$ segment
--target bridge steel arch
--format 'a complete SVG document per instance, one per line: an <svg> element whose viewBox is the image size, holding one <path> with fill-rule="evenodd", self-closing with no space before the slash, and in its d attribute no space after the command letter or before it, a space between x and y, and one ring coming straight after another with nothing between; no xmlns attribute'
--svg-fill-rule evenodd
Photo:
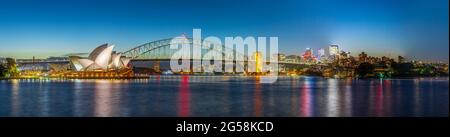
<svg viewBox="0 0 450 137"><path fill-rule="evenodd" d="M171 59L172 55L179 50L177 49L170 49L170 43L172 39L173 38L168 38L170 39L164 39L158 40L143 44L122 53L123 56L129 57L133 60L159 59ZM217 52L222 54L223 58L223 60L231 60L231 61L235 60L235 56L237 58L242 58L245 60L249 60L248 56L243 53L237 53L235 49L226 48L222 43L222 51L217 51ZM216 49L206 48L202 43L202 52L201 50L202 55L210 51ZM189 42L188 44L192 47L193 45L193 39L191 38L187 38ZM223 52L226 51L231 51L231 53L229 52Z"/></svg>

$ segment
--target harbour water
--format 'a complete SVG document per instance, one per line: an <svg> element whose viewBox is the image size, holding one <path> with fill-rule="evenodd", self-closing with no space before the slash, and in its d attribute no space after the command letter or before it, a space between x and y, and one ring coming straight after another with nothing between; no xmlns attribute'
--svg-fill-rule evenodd
<svg viewBox="0 0 450 137"><path fill-rule="evenodd" d="M359 117L435 117L448 117L449 107L449 77L435 78L391 79L330 79L318 77L280 77L276 83L269 84L259 83L256 77L223 76L153 76L149 79L115 80L73 80L51 79L23 80L0 80L0 116L5 117L120 117L226 117Z"/></svg>

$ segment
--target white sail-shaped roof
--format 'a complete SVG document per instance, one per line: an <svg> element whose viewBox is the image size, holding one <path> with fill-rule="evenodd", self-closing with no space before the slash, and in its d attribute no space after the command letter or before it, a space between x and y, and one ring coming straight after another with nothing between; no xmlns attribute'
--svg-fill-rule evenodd
<svg viewBox="0 0 450 137"><path fill-rule="evenodd" d="M88 58L84 58L76 56L71 56L70 59L72 65L76 71L89 70L96 70L100 69L102 70L106 70L109 68L115 69L119 69L127 66L131 59L129 58L124 57L119 53L114 52L113 50L114 46L112 45L104 44L94 49L92 53L91 52Z"/></svg>
<svg viewBox="0 0 450 137"><path fill-rule="evenodd" d="M76 71L80 71L84 68L83 67L79 61L80 57L76 56L69 56L69 59L71 63L73 69L75 69Z"/></svg>
<svg viewBox="0 0 450 137"><path fill-rule="evenodd" d="M122 67L126 67L129 63L131 59L132 58L128 58L124 57L122 58L121 59L121 65Z"/></svg>
<svg viewBox="0 0 450 137"><path fill-rule="evenodd" d="M106 44L101 45L93 50L89 55L89 59L94 60L96 59L99 54L107 48L110 46L106 43Z"/></svg>
<svg viewBox="0 0 450 137"><path fill-rule="evenodd" d="M105 48L98 53L95 54L97 54L95 60L94 58L94 63L103 69L107 69L108 66L111 58L111 56L114 46L109 46Z"/></svg>
<svg viewBox="0 0 450 137"><path fill-rule="evenodd" d="M79 60L78 58L78 62L80 62L80 64L81 64L83 68L87 68L93 64L94 64L94 61L93 61L89 59L84 58L80 58Z"/></svg>
<svg viewBox="0 0 450 137"><path fill-rule="evenodd" d="M119 68L121 67L120 62L121 54L119 53L113 53L111 57L111 62L110 66L113 68Z"/></svg>

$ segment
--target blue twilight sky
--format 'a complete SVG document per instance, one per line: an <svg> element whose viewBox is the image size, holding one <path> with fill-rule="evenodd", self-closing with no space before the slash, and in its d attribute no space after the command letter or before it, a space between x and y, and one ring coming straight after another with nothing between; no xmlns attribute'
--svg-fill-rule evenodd
<svg viewBox="0 0 450 137"><path fill-rule="evenodd" d="M203 37L212 35L221 37L230 36L278 36L280 51L289 54L295 54L299 55L308 47L315 49L326 47L331 44L338 44L341 49L352 52L352 56L364 51L371 55L378 56L384 55L394 57L400 54L410 59L449 61L449 35L448 0L258 0L153 0L42 0L38 1L30 0L0 0L0 56L22 58L57 56L63 55L68 53L89 52L98 45L105 43L116 44L116 51L123 51L144 43L160 39L178 36L183 33L192 35L192 28L201 28Z"/></svg>

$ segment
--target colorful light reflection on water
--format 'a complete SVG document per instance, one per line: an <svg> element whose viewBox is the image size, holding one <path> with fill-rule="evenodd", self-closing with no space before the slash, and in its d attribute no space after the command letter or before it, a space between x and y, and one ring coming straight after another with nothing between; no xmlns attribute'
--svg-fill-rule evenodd
<svg viewBox="0 0 450 137"><path fill-rule="evenodd" d="M0 116L73 116L77 117L144 116L172 117L231 116L271 117L275 116L290 117L325 117L378 116L382 117L389 116L448 116L448 78L387 79L382 80L376 79L357 80L347 79L327 79L316 77L282 77L274 84L261 84L256 77L202 76L155 76L149 79L119 80L62 80L58 79L36 80L6 80L0 81Z"/></svg>

